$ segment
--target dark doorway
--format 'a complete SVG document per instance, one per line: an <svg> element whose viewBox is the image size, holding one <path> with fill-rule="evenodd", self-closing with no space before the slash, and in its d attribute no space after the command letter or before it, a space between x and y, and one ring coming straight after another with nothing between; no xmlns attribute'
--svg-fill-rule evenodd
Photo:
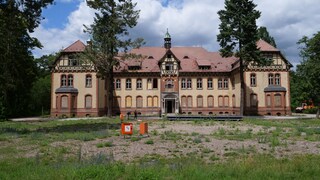
<svg viewBox="0 0 320 180"><path fill-rule="evenodd" d="M174 107L175 109L174 104L174 100L166 100L166 113L174 113Z"/></svg>

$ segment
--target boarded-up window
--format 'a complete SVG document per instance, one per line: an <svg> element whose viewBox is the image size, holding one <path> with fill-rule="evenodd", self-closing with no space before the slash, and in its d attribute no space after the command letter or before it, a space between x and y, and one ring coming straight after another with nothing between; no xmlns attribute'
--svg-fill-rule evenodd
<svg viewBox="0 0 320 180"><path fill-rule="evenodd" d="M143 98L140 96L139 95L136 99L136 107L140 108L143 107Z"/></svg>
<svg viewBox="0 0 320 180"><path fill-rule="evenodd" d="M85 108L92 108L92 96L90 95L86 95L85 98Z"/></svg>
<svg viewBox="0 0 320 180"><path fill-rule="evenodd" d="M258 103L257 96L257 94L251 94L250 97L250 103L251 107L257 107Z"/></svg>
<svg viewBox="0 0 320 180"><path fill-rule="evenodd" d="M152 107L152 98L153 97L149 96L147 98L147 107Z"/></svg>
<svg viewBox="0 0 320 180"><path fill-rule="evenodd" d="M132 97L131 96L127 96L125 102L127 108L128 106L128 108L132 107Z"/></svg>
<svg viewBox="0 0 320 180"><path fill-rule="evenodd" d="M186 96L182 96L181 99L181 105L182 107L186 107L187 105L187 100Z"/></svg>
<svg viewBox="0 0 320 180"><path fill-rule="evenodd" d="M66 96L61 96L61 108L68 108L68 97Z"/></svg>
<svg viewBox="0 0 320 180"><path fill-rule="evenodd" d="M155 96L153 98L153 107L158 107L158 98L159 97Z"/></svg>
<svg viewBox="0 0 320 180"><path fill-rule="evenodd" d="M229 97L228 96L224 96L224 105L225 107L229 107Z"/></svg>
<svg viewBox="0 0 320 180"><path fill-rule="evenodd" d="M274 96L274 100L275 106L281 106L282 105L281 100L281 94L275 94Z"/></svg>
<svg viewBox="0 0 320 180"><path fill-rule="evenodd" d="M236 99L234 94L232 97L232 106L235 107L236 107Z"/></svg>
<svg viewBox="0 0 320 180"><path fill-rule="evenodd" d="M208 96L207 101L207 106L209 107L213 107L213 96Z"/></svg>
<svg viewBox="0 0 320 180"><path fill-rule="evenodd" d="M149 79L147 81L147 89L150 90L152 89L152 81L153 80Z"/></svg>
<svg viewBox="0 0 320 180"><path fill-rule="evenodd" d="M269 93L266 97L266 105L267 107L271 107L271 97Z"/></svg>
<svg viewBox="0 0 320 180"><path fill-rule="evenodd" d="M192 107L192 96L188 96L187 99L187 105L188 107Z"/></svg>
<svg viewBox="0 0 320 180"><path fill-rule="evenodd" d="M203 107L203 97L201 96L197 96L197 107Z"/></svg>
<svg viewBox="0 0 320 180"><path fill-rule="evenodd" d="M223 96L219 96L218 99L218 105L219 107L223 107Z"/></svg>

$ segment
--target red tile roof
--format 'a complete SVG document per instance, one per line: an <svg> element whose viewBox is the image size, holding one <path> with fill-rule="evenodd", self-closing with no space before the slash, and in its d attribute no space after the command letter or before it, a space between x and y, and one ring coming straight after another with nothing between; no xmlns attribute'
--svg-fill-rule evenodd
<svg viewBox="0 0 320 180"><path fill-rule="evenodd" d="M260 51L277 52L281 51L277 49L265 41L261 39L257 42L257 47L260 48Z"/></svg>
<svg viewBox="0 0 320 180"><path fill-rule="evenodd" d="M63 52L82 52L84 51L86 46L85 46L84 42L83 44L80 40L78 40L63 50Z"/></svg>

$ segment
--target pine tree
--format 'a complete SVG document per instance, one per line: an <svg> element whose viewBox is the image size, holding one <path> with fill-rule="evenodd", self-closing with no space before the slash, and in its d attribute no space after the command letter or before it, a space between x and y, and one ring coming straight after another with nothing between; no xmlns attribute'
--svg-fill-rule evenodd
<svg viewBox="0 0 320 180"><path fill-rule="evenodd" d="M267 42L274 47L277 47L276 43L273 37L271 36L270 35L266 27L262 26L258 28L258 37L263 40Z"/></svg>
<svg viewBox="0 0 320 180"><path fill-rule="evenodd" d="M32 84L35 78L35 74L36 68L31 51L35 47L41 48L40 42L35 38L31 37L30 35L39 24L41 19L41 15L42 9L53 2L53 0L2 0L0 3L0 119L9 117L25 115L27 109L29 92Z"/></svg>
<svg viewBox="0 0 320 180"><path fill-rule="evenodd" d="M87 48L84 56L92 62L93 62L100 76L106 79L107 95L107 104L108 110L107 115L112 116L113 88L113 72L115 67L119 65L119 51L123 51L125 52L131 47L139 47L144 40L140 39L133 41L128 37L129 34L128 29L137 25L137 21L139 17L139 10L135 10L136 3L134 3L130 0L122 0L118 1L114 0L90 0L92 1L87 1L89 6L97 11L95 15L94 22L90 27L86 27L86 31L90 33L92 38L90 44L90 48Z"/></svg>
<svg viewBox="0 0 320 180"><path fill-rule="evenodd" d="M240 80L241 84L240 105L240 115L244 114L245 101L244 94L244 89L245 87L243 74L245 66L249 63L253 61L259 63L263 63L264 59L260 57L260 53L256 45L258 39L258 35L256 21L260 16L260 12L255 9L256 5L254 4L252 0L225 0L225 10L220 10L218 13L221 23L219 26L220 34L217 35L217 40L221 47L220 52L223 57L227 57L234 56L238 57L240 62Z"/></svg>

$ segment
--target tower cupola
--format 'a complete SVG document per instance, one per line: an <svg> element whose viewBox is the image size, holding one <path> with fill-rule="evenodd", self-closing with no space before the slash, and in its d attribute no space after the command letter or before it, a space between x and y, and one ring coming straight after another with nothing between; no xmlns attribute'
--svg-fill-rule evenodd
<svg viewBox="0 0 320 180"><path fill-rule="evenodd" d="M171 47L171 37L168 31L168 28L164 38L164 46L168 51Z"/></svg>

